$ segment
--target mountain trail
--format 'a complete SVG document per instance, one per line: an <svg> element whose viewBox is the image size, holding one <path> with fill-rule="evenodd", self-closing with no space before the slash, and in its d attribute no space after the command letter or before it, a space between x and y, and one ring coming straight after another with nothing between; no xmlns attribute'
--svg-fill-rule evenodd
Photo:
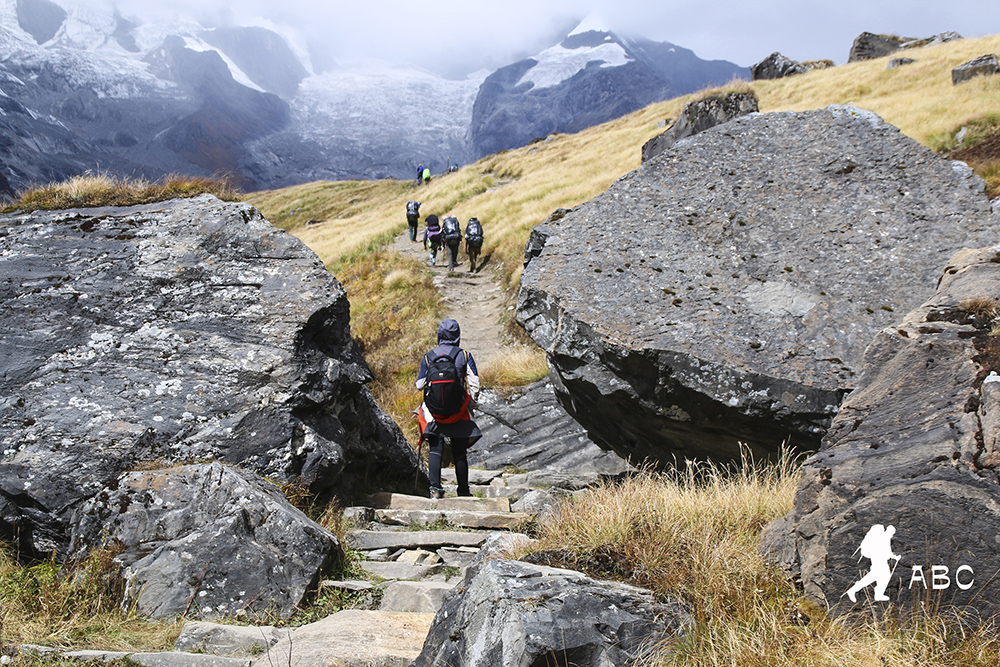
<svg viewBox="0 0 1000 667"><path fill-rule="evenodd" d="M457 320L461 328L461 346L471 352L480 367L497 356L504 346L500 317L502 310L502 294L499 286L493 282L488 254L480 258L480 263L475 272L470 272L464 240L459 251L459 264L451 274L447 269L447 249L438 252L436 266L430 266L428 252L424 250L422 241L411 242L407 231L397 237L391 248L402 255L419 259L434 276L434 283L442 295L446 306L446 316Z"/></svg>

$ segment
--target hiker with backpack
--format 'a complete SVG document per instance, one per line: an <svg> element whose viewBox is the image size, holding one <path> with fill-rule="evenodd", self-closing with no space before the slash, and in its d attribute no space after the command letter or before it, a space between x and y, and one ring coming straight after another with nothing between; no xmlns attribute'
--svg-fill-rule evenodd
<svg viewBox="0 0 1000 667"><path fill-rule="evenodd" d="M422 178L424 184L428 184L431 178L431 173L429 168L425 167L422 172Z"/></svg>
<svg viewBox="0 0 1000 667"><path fill-rule="evenodd" d="M421 433L420 444L427 440L430 450L428 463L430 487L429 498L442 498L444 494L440 475L445 437L449 439L458 483L457 496L470 496L467 449L483 435L473 419L471 409L479 393L480 381L473 356L460 347L460 325L453 319L444 319L438 327L438 345L423 357L416 387L424 391L424 400L418 411Z"/></svg>
<svg viewBox="0 0 1000 667"><path fill-rule="evenodd" d="M481 251L484 239L483 229L481 223L477 218L473 217L468 221L465 236L467 253L470 263L470 272L475 272L475 265Z"/></svg>
<svg viewBox="0 0 1000 667"><path fill-rule="evenodd" d="M406 211L406 215L409 228L409 233L411 242L416 242L417 238L417 230L419 218L419 208L421 204L419 201L411 200L407 202Z"/></svg>
<svg viewBox="0 0 1000 667"><path fill-rule="evenodd" d="M442 243L442 232L437 215L431 214L425 219L424 248L429 251L429 264L433 267L436 263L436 254Z"/></svg>
<svg viewBox="0 0 1000 667"><path fill-rule="evenodd" d="M453 271L458 263L458 254L462 238L461 228L458 219L452 216L449 216L444 219L442 226L442 234L444 242L448 248L448 272Z"/></svg>
<svg viewBox="0 0 1000 667"><path fill-rule="evenodd" d="M422 164L419 164L416 171L415 185L419 186L423 183L424 175L424 168Z"/></svg>

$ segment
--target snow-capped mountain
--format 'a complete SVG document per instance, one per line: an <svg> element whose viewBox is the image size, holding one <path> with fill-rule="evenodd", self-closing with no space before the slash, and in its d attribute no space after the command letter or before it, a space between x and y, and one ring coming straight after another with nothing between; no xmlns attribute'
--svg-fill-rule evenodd
<svg viewBox="0 0 1000 667"><path fill-rule="evenodd" d="M731 63L700 61L688 50L668 44L620 38L591 16L561 42L530 59L455 82L419 69L374 62L342 63L333 71L315 72L307 49L284 27L259 21L252 25L206 27L192 19L164 14L154 20L130 17L83 0L0 0L0 195L37 183L59 180L89 170L153 178L172 172L195 174L229 173L246 189L269 188L322 179L409 177L418 162L442 172L449 163L463 164L500 149L517 146L554 131L575 131L626 113L652 102L726 80L743 71Z"/></svg>
<svg viewBox="0 0 1000 667"><path fill-rule="evenodd" d="M560 43L532 57L497 70L484 81L474 106L471 128L472 149L477 157L524 144L553 132L574 132L621 116L656 102L695 91L710 85L721 85L736 77L749 79L749 70L728 62L700 60L691 51L666 42L622 38L611 31L597 15L591 15L581 23Z"/></svg>

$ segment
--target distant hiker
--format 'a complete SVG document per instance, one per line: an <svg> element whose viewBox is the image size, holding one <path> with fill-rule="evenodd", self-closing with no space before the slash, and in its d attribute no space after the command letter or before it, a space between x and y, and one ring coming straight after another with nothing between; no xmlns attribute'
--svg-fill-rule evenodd
<svg viewBox="0 0 1000 667"><path fill-rule="evenodd" d="M465 236L467 253L470 263L470 272L475 271L475 267L476 261L480 254L484 239L483 229L481 223L477 218L473 217L468 221Z"/></svg>
<svg viewBox="0 0 1000 667"><path fill-rule="evenodd" d="M409 228L409 233L411 242L415 242L417 239L417 230L419 218L419 208L421 204L419 201L411 200L407 203L406 210L406 215Z"/></svg>
<svg viewBox="0 0 1000 667"><path fill-rule="evenodd" d="M439 224L438 216L431 214L425 220L425 231L423 241L425 250L429 250L429 264L433 267L436 263L436 254L442 243L442 230Z"/></svg>
<svg viewBox="0 0 1000 667"><path fill-rule="evenodd" d="M893 559L898 563L901 557L892 551L891 540L895 532L895 527L891 525L874 524L864 538L855 553L861 552L859 558L868 558L871 562L871 568L868 574L864 576L851 587L846 593L851 602L856 602L856 593L867 586L874 583L873 596L874 601L889 601L890 599L885 593L891 579L892 571L888 560Z"/></svg>
<svg viewBox="0 0 1000 667"><path fill-rule="evenodd" d="M473 356L460 348L460 326L454 319L444 319L438 327L438 346L423 356L416 387L424 391L424 400L418 412L421 432L421 443L427 440L429 447L429 462L430 498L442 498L444 494L440 475L445 437L449 437L458 485L457 496L470 496L467 449L483 436L472 417L471 408L479 395L480 381Z"/></svg>
<svg viewBox="0 0 1000 667"><path fill-rule="evenodd" d="M430 169L425 167L422 171L422 179L425 184L429 183L431 178L431 174Z"/></svg>
<svg viewBox="0 0 1000 667"><path fill-rule="evenodd" d="M418 166L416 172L415 185L418 186L422 184L424 177L424 168L422 164Z"/></svg>
<svg viewBox="0 0 1000 667"><path fill-rule="evenodd" d="M448 270L452 272L458 263L458 254L462 238L461 228L458 219L452 216L447 216L442 223L442 231L444 242L448 248Z"/></svg>

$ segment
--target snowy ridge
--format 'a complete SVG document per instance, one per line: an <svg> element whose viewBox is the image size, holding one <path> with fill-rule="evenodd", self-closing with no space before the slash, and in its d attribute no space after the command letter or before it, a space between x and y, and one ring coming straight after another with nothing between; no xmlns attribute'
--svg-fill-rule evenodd
<svg viewBox="0 0 1000 667"><path fill-rule="evenodd" d="M620 44L612 41L595 47L568 49L560 45L547 49L533 58L538 63L522 76L517 85L532 83L537 90L555 86L572 77L593 61L602 61L600 67L613 67L625 65L632 60Z"/></svg>

